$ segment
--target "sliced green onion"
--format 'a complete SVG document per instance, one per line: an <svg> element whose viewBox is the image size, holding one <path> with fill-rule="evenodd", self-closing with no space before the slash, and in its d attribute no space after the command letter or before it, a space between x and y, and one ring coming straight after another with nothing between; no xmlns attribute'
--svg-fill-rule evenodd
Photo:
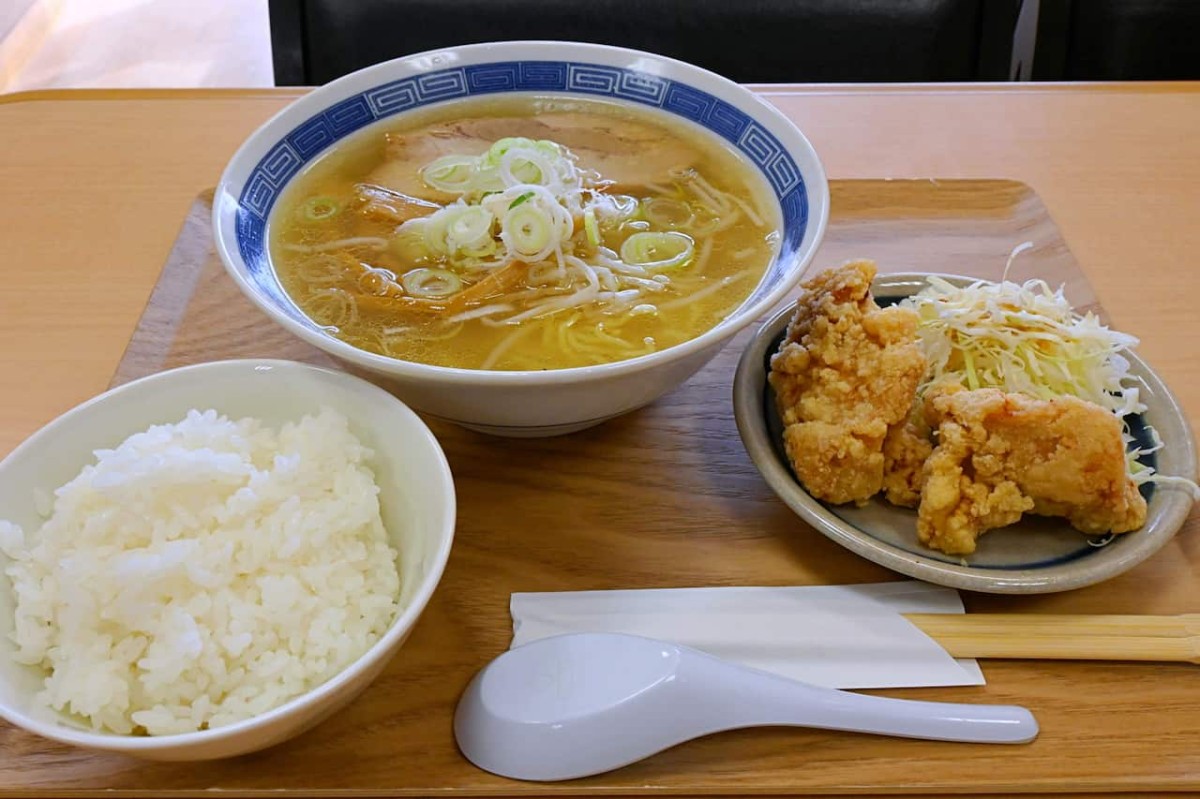
<svg viewBox="0 0 1200 799"><path fill-rule="evenodd" d="M450 296L462 290L462 280L456 275L443 269L423 268L418 268L405 273L399 280L407 293L415 297L430 298L440 298Z"/></svg>
<svg viewBox="0 0 1200 799"><path fill-rule="evenodd" d="M601 242L595 211L590 207L585 210L583 215L585 231L589 242L593 247L599 246Z"/></svg>
<svg viewBox="0 0 1200 799"><path fill-rule="evenodd" d="M302 211L305 218L310 221L319 221L331 218L339 213L342 205L332 197L322 196L317 196L309 199L304 203Z"/></svg>
<svg viewBox="0 0 1200 799"><path fill-rule="evenodd" d="M557 190L565 185L581 187L581 173L575 165L573 155L556 143L546 140L537 141L521 137L508 137L494 142L482 155L448 155L435 159L420 170L421 177L430 187L466 198L479 199L498 190L525 184L544 186Z"/></svg>
<svg viewBox="0 0 1200 799"><path fill-rule="evenodd" d="M473 180L472 193L487 194L502 191L505 187L498 168L486 165L477 167Z"/></svg>
<svg viewBox="0 0 1200 799"><path fill-rule="evenodd" d="M673 228L681 228L690 224L694 218L694 213L686 203L676 200L665 198L654 198L645 202L645 216L651 222L660 227Z"/></svg>
<svg viewBox="0 0 1200 799"><path fill-rule="evenodd" d="M518 197L508 206L509 210L515 209L526 202L534 196L534 192L525 192Z"/></svg>
<svg viewBox="0 0 1200 799"><path fill-rule="evenodd" d="M498 140L492 144L483 158L484 161L492 165L498 165L501 159L510 149L528 147L535 143L531 140L523 137L507 137Z"/></svg>
<svg viewBox="0 0 1200 799"><path fill-rule="evenodd" d="M490 239L479 246L475 247L465 247L461 250L461 254L467 258L482 259L495 255L499 248L497 243L494 239Z"/></svg>
<svg viewBox="0 0 1200 799"><path fill-rule="evenodd" d="M433 253L440 256L449 255L449 247L447 239L447 228L449 220L443 212L439 212L425 219L426 223L420 229L423 233L424 242L427 248Z"/></svg>
<svg viewBox="0 0 1200 799"><path fill-rule="evenodd" d="M421 169L421 177L427 184L436 189L453 193L462 193L471 191L476 173L477 157L464 155L447 155L434 160Z"/></svg>
<svg viewBox="0 0 1200 799"><path fill-rule="evenodd" d="M552 140L535 140L532 145L533 149L549 157L557 157L564 156L564 148L559 144Z"/></svg>
<svg viewBox="0 0 1200 799"><path fill-rule="evenodd" d="M553 245L553 220L543 211L536 206L528 204L509 211L505 216L502 225L506 240L512 248L522 255L531 255L543 253Z"/></svg>
<svg viewBox="0 0 1200 799"><path fill-rule="evenodd" d="M492 144L482 160L486 163L494 166L499 164L502 158L511 150L521 149L530 150L535 153L551 159L557 159L563 156L562 148L557 143L547 140L534 140L523 137L507 137L498 140Z"/></svg>
<svg viewBox="0 0 1200 799"><path fill-rule="evenodd" d="M503 179L506 172L511 175L515 183L523 183L541 185L548 183L550 178L549 170L531 153L527 155L521 152L516 152L502 163L500 174Z"/></svg>
<svg viewBox="0 0 1200 799"><path fill-rule="evenodd" d="M424 228L425 241L430 250L441 255L453 256L461 250L482 248L492 237L492 231L494 224L494 217L487 209L477 206L460 203L445 207L426 219L427 223Z"/></svg>
<svg viewBox="0 0 1200 799"><path fill-rule="evenodd" d="M561 185L560 173L566 164L565 160L559 156L548 157L538 151L528 148L513 148L504 154L497 168L499 177L502 183L510 188L524 184L544 186L554 188Z"/></svg>
<svg viewBox="0 0 1200 799"><path fill-rule="evenodd" d="M447 240L453 250L475 248L480 248L492 240L492 231L495 219L489 211L481 207L473 206L462 209L451 217L447 226Z"/></svg>
<svg viewBox="0 0 1200 799"><path fill-rule="evenodd" d="M694 253L695 245L691 237L682 233L672 232L641 232L631 235L622 245L620 252L622 260L627 263L642 266L648 269L666 269L679 267L687 263Z"/></svg>
<svg viewBox="0 0 1200 799"><path fill-rule="evenodd" d="M390 251L396 256L407 262L417 262L432 255L426 237L426 232L428 228L428 218L419 218L406 221L396 229L394 236L389 244Z"/></svg>

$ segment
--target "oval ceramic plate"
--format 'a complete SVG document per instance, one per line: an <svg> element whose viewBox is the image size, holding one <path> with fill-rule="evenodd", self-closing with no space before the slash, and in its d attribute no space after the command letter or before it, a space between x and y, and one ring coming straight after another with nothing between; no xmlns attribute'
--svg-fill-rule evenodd
<svg viewBox="0 0 1200 799"><path fill-rule="evenodd" d="M775 493L809 524L828 537L865 558L903 574L942 585L990 593L1044 593L1067 590L1097 583L1130 569L1160 549L1181 527L1194 502L1187 488L1151 484L1142 488L1149 505L1146 526L1124 535L1089 538L1060 519L1029 516L1016 525L991 531L981 537L977 551L964 559L927 548L916 539L916 510L895 507L878 496L863 507L827 505L812 498L794 477L782 446L782 425L775 408L775 397L766 379L770 356L776 351L794 310L790 307L772 317L758 332L741 357L734 384L734 406L739 432L751 458ZM1136 355L1128 354L1131 373L1145 383L1140 395L1148 410L1129 425L1135 436L1148 441L1147 425L1154 427L1166 446L1143 460L1164 475L1196 476L1195 446L1191 431L1174 397L1150 367ZM879 305L888 305L923 288L926 274L897 274L878 277L871 288ZM958 286L973 282L970 278L940 275Z"/></svg>

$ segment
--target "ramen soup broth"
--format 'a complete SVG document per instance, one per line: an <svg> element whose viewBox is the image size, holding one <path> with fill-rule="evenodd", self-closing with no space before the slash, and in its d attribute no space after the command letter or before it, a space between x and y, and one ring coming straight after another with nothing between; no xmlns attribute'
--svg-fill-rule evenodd
<svg viewBox="0 0 1200 799"><path fill-rule="evenodd" d="M633 358L686 342L717 325L749 297L778 249L779 211L760 175L736 151L690 123L602 102L525 97L455 103L360 131L317 160L293 182L271 216L268 233L273 261L281 285L300 309L330 334L360 349L408 361L470 369L537 370L584 366Z"/></svg>

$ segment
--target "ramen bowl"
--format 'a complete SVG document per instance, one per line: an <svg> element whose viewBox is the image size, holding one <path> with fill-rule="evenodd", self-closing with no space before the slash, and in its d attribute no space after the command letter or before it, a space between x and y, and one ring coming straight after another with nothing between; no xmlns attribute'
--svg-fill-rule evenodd
<svg viewBox="0 0 1200 799"><path fill-rule="evenodd" d="M704 366L734 335L778 302L801 279L825 231L829 207L828 185L819 158L806 138L786 117L742 87L708 71L654 54L598 45L552 42L508 42L447 48L382 63L336 80L296 101L250 136L226 167L215 196L213 217L216 245L228 272L246 296L274 322L342 362L349 369L385 387L418 411L480 431L507 436L546 436L581 430L650 403ZM406 115L504 95L594 100L664 117L708 135L737 157L764 187L763 196L780 225L775 253L745 302L716 325L686 342L638 357L591 366L515 371L457 368L400 360L360 349L333 336L302 312L284 290L267 242L280 197L313 162L329 154L359 132L401 125Z"/></svg>

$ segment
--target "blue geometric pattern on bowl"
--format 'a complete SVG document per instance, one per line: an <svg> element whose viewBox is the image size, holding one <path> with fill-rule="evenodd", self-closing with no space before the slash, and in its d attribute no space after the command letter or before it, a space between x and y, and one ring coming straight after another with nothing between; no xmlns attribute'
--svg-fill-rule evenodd
<svg viewBox="0 0 1200 799"><path fill-rule="evenodd" d="M748 303L756 301L775 284L804 237L810 208L801 171L779 141L746 113L708 93L683 83L628 69L592 64L555 61L517 61L492 63L441 70L387 83L343 100L301 123L272 147L251 172L240 197L236 217L238 249L252 279L285 310L307 321L282 294L267 265L265 226L271 210L288 181L321 151L344 137L372 123L404 111L456 98L499 93L548 91L609 97L655 107L703 126L738 148L762 173L780 202L784 226L781 254Z"/></svg>

